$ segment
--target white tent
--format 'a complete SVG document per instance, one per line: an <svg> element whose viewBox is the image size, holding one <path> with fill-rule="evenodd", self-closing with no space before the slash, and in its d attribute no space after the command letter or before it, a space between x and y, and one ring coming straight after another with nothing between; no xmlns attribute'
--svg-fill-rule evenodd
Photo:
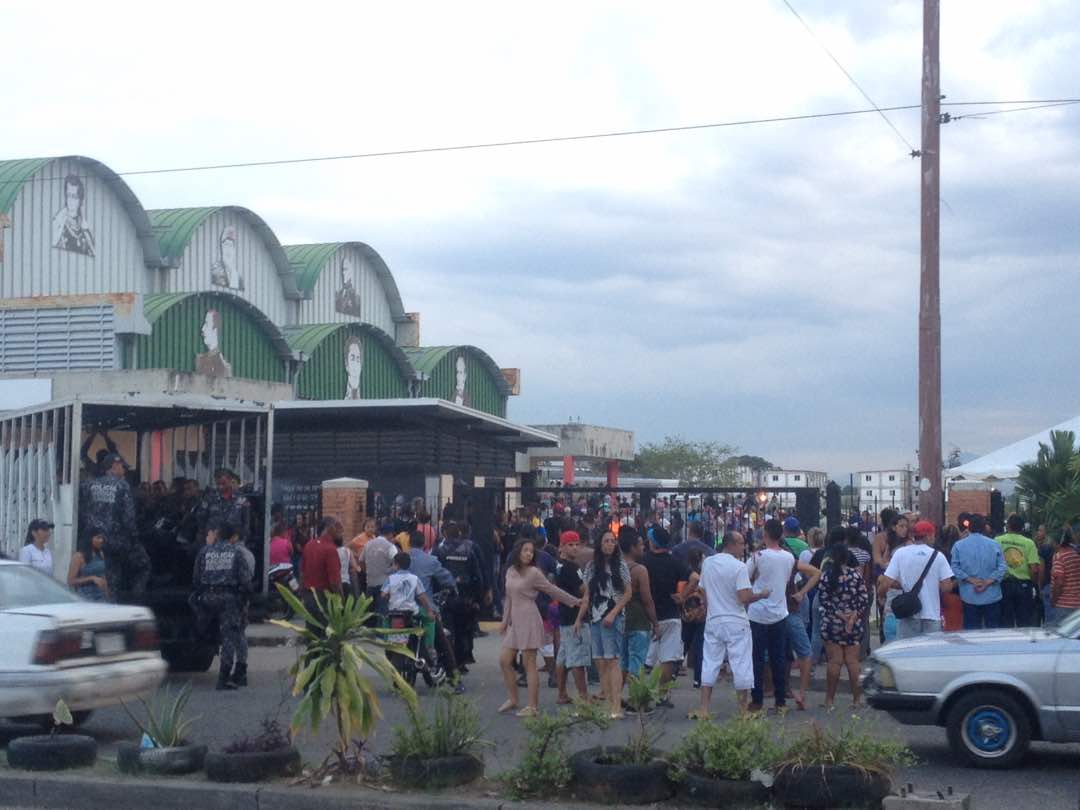
<svg viewBox="0 0 1080 810"><path fill-rule="evenodd" d="M1064 422L954 468L945 471L946 477L950 479L961 478L969 480L997 479L1002 480L1017 478L1019 465L1036 460L1040 443L1049 445L1051 431L1072 431L1080 436L1080 415Z"/></svg>

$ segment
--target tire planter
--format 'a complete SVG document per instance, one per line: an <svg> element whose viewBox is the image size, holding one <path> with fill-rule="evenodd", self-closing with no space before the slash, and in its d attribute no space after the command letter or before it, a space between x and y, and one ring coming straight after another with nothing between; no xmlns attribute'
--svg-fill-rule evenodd
<svg viewBox="0 0 1080 810"><path fill-rule="evenodd" d="M768 803L770 796L770 790L760 783L748 780L733 780L716 778L688 772L677 782L677 795L682 799L693 804L712 807L739 808L758 808Z"/></svg>
<svg viewBox="0 0 1080 810"><path fill-rule="evenodd" d="M484 770L483 762L477 757L468 754L428 759L416 757L389 757L389 768L392 779L401 786L418 789L439 789L466 785L482 777Z"/></svg>
<svg viewBox="0 0 1080 810"><path fill-rule="evenodd" d="M644 765L615 763L607 761L625 754L626 748L619 746L600 746L577 752L570 757L570 766L573 774L571 789L577 798L614 805L637 804L647 804L664 801L672 797L675 791L674 786L668 777L668 763L661 759L655 759Z"/></svg>
<svg viewBox="0 0 1080 810"><path fill-rule="evenodd" d="M773 789L776 799L785 806L801 808L880 807L881 802L891 791L892 784L890 778L879 773L871 773L848 766L816 766L802 769L785 769L776 773Z"/></svg>
<svg viewBox="0 0 1080 810"><path fill-rule="evenodd" d="M119 744L117 754L117 764L120 771L127 774L182 775L193 773L203 769L208 747L201 745L193 745L159 748L142 748L136 744L124 742Z"/></svg>
<svg viewBox="0 0 1080 810"><path fill-rule="evenodd" d="M13 768L37 771L52 771L91 766L95 764L97 757L97 742L92 738L84 735L68 734L59 735L37 735L13 738L7 746L7 762Z"/></svg>
<svg viewBox="0 0 1080 810"><path fill-rule="evenodd" d="M299 775L302 763L300 752L294 747L290 746L269 752L225 753L221 752L212 752L205 755L205 768L208 779L217 782L244 782L249 783Z"/></svg>

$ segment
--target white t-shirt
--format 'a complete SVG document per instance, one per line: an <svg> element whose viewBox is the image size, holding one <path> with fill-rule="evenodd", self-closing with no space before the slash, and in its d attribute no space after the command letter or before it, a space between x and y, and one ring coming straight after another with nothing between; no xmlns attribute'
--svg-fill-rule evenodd
<svg viewBox="0 0 1080 810"><path fill-rule="evenodd" d="M894 552L885 572L885 576L899 583L902 589L906 592L912 589L926 566L933 549L925 544L918 543L897 548ZM938 620L942 618L941 612L939 582L955 576L946 557L939 552L925 578L919 594L922 609L911 618Z"/></svg>
<svg viewBox="0 0 1080 810"><path fill-rule="evenodd" d="M42 550L38 549L36 545L31 543L23 546L20 550L18 558L20 562L28 564L37 569L50 576L53 576L53 559L51 550L47 547Z"/></svg>
<svg viewBox="0 0 1080 810"><path fill-rule="evenodd" d="M745 563L728 553L718 553L705 559L702 564L700 586L706 595L707 611L707 621L735 621L748 624L747 609L738 598L737 591L751 588L748 569Z"/></svg>
<svg viewBox="0 0 1080 810"><path fill-rule="evenodd" d="M756 594L768 589L771 593L767 598L756 601L746 608L749 620L763 624L772 624L785 619L788 615L786 592L787 585L796 562L795 557L789 552L785 550L765 548L752 556L748 566L750 576L753 580L753 589Z"/></svg>
<svg viewBox="0 0 1080 810"><path fill-rule="evenodd" d="M415 614L420 610L416 595L426 593L423 585L418 577L410 572L405 570L392 572L387 578L382 588L382 592L388 595L388 610L410 612Z"/></svg>

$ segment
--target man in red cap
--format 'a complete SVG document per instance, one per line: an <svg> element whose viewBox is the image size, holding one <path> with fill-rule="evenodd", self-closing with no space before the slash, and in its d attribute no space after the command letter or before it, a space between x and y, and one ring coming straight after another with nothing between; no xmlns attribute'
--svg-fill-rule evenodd
<svg viewBox="0 0 1080 810"><path fill-rule="evenodd" d="M933 545L936 532L935 526L930 521L920 520L914 524L912 531L916 542L896 549L883 576L878 580L878 594L883 598L890 588L899 587L906 593L914 590L917 584L921 581L918 593L921 608L913 615L906 618L897 618L897 639L903 639L942 630L940 593L952 591L955 585L953 572L947 559Z"/></svg>

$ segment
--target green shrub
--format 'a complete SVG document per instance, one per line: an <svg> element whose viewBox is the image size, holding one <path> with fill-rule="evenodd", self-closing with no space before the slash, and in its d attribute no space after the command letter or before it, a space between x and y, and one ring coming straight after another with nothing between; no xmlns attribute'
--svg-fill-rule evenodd
<svg viewBox="0 0 1080 810"><path fill-rule="evenodd" d="M678 778L688 771L717 779L750 780L754 771L771 772L784 755L784 750L773 728L765 718L741 714L719 725L706 720L699 721L679 746L672 752L671 761L675 767L673 775Z"/></svg>
<svg viewBox="0 0 1080 810"><path fill-rule="evenodd" d="M431 712L431 719L421 716L417 707L412 704L407 704L409 719L408 726L397 726L392 750L394 755L400 757L415 757L426 759L474 753L480 746L488 744L481 739L481 727L479 713L473 703L447 689L442 689Z"/></svg>
<svg viewBox="0 0 1080 810"><path fill-rule="evenodd" d="M908 747L898 740L882 738L871 733L856 717L836 730L828 729L814 723L794 741L778 764L778 769L792 770L829 765L846 765L868 772L890 775L899 767L917 765L918 760Z"/></svg>
<svg viewBox="0 0 1080 810"><path fill-rule="evenodd" d="M572 776L566 744L570 734L588 727L606 728L608 724L607 712L601 707L579 702L573 711L565 709L556 714L541 714L526 720L524 724L527 732L525 753L516 767L499 775L506 791L511 798L520 799L538 795L549 799L566 787Z"/></svg>

